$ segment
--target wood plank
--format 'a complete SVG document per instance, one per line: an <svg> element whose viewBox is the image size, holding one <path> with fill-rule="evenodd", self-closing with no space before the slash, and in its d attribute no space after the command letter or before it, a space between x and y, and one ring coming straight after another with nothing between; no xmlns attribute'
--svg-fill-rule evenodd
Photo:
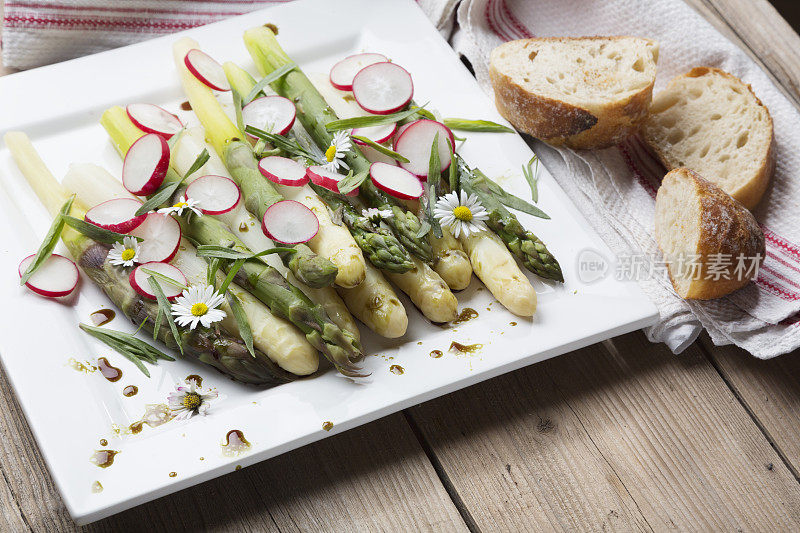
<svg viewBox="0 0 800 533"><path fill-rule="evenodd" d="M702 339L703 346L740 401L752 414L762 427L762 429L797 478L800 471L800 434L797 430L800 426L800 351L764 361L755 358L743 350L734 346L715 347L708 336L704 335Z"/></svg>
<svg viewBox="0 0 800 533"><path fill-rule="evenodd" d="M652 345L638 332L491 380L410 410L413 421L440 463L441 473L457 492L478 528L524 529L719 530L797 530L800 526L800 486L708 360L695 346L677 358L661 345Z"/></svg>
<svg viewBox="0 0 800 533"><path fill-rule="evenodd" d="M333 531L410 530L467 531L464 522L402 414L396 414L367 425L135 508L91 525L87 529L96 531L153 529L157 530L296 531L320 530ZM0 434L5 436L0 442L0 531L70 531L76 529L51 480L4 372L0 371Z"/></svg>

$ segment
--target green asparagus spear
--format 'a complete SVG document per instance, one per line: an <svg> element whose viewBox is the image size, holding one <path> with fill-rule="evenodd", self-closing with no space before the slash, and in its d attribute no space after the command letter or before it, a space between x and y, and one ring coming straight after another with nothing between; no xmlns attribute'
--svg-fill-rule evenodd
<svg viewBox="0 0 800 533"><path fill-rule="evenodd" d="M299 68L295 68L270 85L277 93L294 101L297 107L297 117L306 130L320 148L324 150L329 147L333 137L325 128L326 124L338 118L310 81ZM426 235L421 235L422 223L414 213L403 208L398 202L375 187L370 180L366 180L359 189L362 200L372 207L393 212L393 216L386 221L393 230L400 242L412 253L424 261L432 262L432 251ZM262 75L266 75L293 62L280 46L271 30L264 27L257 27L246 31L244 35L245 44ZM355 174L368 171L370 163L361 153L355 145L345 156L345 161Z"/></svg>
<svg viewBox="0 0 800 533"><path fill-rule="evenodd" d="M544 278L563 282L564 280L560 265L553 255L549 252L543 242L531 232L525 229L515 216L494 196L480 185L480 171L471 169L458 154L455 154L461 188L469 194L475 194L489 213L489 217L486 222L487 226L501 238L508 248L524 265L530 271Z"/></svg>
<svg viewBox="0 0 800 533"><path fill-rule="evenodd" d="M179 328L181 345L185 356L193 357L244 383L263 385L276 385L298 378L279 367L260 351L255 352L256 357L252 357L242 340L227 334L216 328ZM129 282L129 274L121 267L112 265L106 260L109 246L92 240L68 227L62 232L61 237L76 262L90 279L97 284L118 308L135 324L144 324L142 328L149 332L153 331L158 310L156 302L145 299L136 293ZM70 195L55 179L38 156L26 136L15 131L5 135L5 142L30 185L51 213L55 213L61 205ZM165 321L171 317L163 317L157 338L172 349L178 347ZM84 214L79 206L73 204L72 215L82 219Z"/></svg>
<svg viewBox="0 0 800 533"><path fill-rule="evenodd" d="M399 242L395 236L384 223L374 224L358 212L349 201L321 187L312 186L325 203L335 212L340 211L342 220L348 227L356 242L371 263L377 268L391 272L404 273L415 267L408 251Z"/></svg>

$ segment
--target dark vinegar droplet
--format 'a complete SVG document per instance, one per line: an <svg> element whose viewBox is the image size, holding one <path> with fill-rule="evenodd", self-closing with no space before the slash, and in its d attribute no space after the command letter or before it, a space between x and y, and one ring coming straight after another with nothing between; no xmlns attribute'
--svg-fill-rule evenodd
<svg viewBox="0 0 800 533"><path fill-rule="evenodd" d="M327 421L322 424L322 429L326 431L330 431L334 426L334 425L331 421Z"/></svg>
<svg viewBox="0 0 800 533"><path fill-rule="evenodd" d="M99 441L101 446L106 446L108 445L108 441L105 439L100 439L100 441Z"/></svg>
<svg viewBox="0 0 800 533"><path fill-rule="evenodd" d="M398 365L391 365L389 368L390 372L391 372L396 375L401 375L404 373L404 369L402 366Z"/></svg>
<svg viewBox="0 0 800 533"><path fill-rule="evenodd" d="M122 372L119 368L113 367L105 357L100 357L97 364L99 370L106 379L111 382L115 382L119 380L122 376Z"/></svg>
<svg viewBox="0 0 800 533"><path fill-rule="evenodd" d="M248 232L249 230L249 228L246 222L241 222L238 229L239 229L240 232Z"/></svg>
<svg viewBox="0 0 800 533"><path fill-rule="evenodd" d="M138 387L134 385L129 385L124 388L122 392L124 396L129 397L136 395L138 392Z"/></svg>
<svg viewBox="0 0 800 533"><path fill-rule="evenodd" d="M185 102L181 103L180 108L185 111L189 111L192 110L192 107L189 101L183 101Z"/></svg>
<svg viewBox="0 0 800 533"><path fill-rule="evenodd" d="M101 309L90 314L90 318L93 324L98 327L102 326L108 323L115 318L115 311L108 309Z"/></svg>
<svg viewBox="0 0 800 533"><path fill-rule="evenodd" d="M429 355L433 358L440 358L443 356L443 352L440 350L432 350Z"/></svg>
<svg viewBox="0 0 800 533"><path fill-rule="evenodd" d="M170 472L169 475L169 477L176 477L177 475L177 473L175 472Z"/></svg>
<svg viewBox="0 0 800 533"><path fill-rule="evenodd" d="M113 464L114 460L116 454L120 453L119 451L111 450L96 450L90 459L92 463L99 467L103 468L107 468Z"/></svg>
<svg viewBox="0 0 800 533"><path fill-rule="evenodd" d="M251 445L246 439L242 431L235 429L229 431L226 435L225 440L225 444L222 445L223 451L227 455L235 455L249 449Z"/></svg>
<svg viewBox="0 0 800 533"><path fill-rule="evenodd" d="M463 309L456 319L451 322L451 324L460 324L466 322L475 318L479 316L478 312L474 309L468 307Z"/></svg>

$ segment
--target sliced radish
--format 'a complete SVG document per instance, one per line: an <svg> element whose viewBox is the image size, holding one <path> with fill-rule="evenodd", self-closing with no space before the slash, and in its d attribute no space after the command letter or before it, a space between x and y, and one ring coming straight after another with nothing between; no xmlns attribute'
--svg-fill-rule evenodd
<svg viewBox="0 0 800 533"><path fill-rule="evenodd" d="M125 188L134 195L146 196L156 191L162 183L169 167L170 151L168 144L162 136L150 133L143 136L133 143L125 157L122 172L122 182Z"/></svg>
<svg viewBox="0 0 800 533"><path fill-rule="evenodd" d="M376 187L393 196L400 199L409 200L420 198L425 191L419 179L412 173L398 166L380 162L375 162L370 167L370 175Z"/></svg>
<svg viewBox="0 0 800 533"><path fill-rule="evenodd" d="M413 96L413 84L410 74L397 64L388 62L381 62L366 67L357 73L353 81L352 89L355 100L364 110L370 113L383 115L392 113L401 109L409 103Z"/></svg>
<svg viewBox="0 0 800 533"><path fill-rule="evenodd" d="M131 198L118 198L103 202L93 207L86 212L85 217L85 221L98 226L119 233L128 233L142 223L147 218L145 214L136 216L135 213L142 205L141 201Z"/></svg>
<svg viewBox="0 0 800 533"><path fill-rule="evenodd" d="M395 166L399 165L397 161L391 157L380 152L374 148L368 145L366 146L360 146L359 149L367 160L368 160L372 163L377 162L381 162L390 164Z"/></svg>
<svg viewBox="0 0 800 533"><path fill-rule="evenodd" d="M174 257L178 250L182 235L180 225L176 219L170 215L154 213L148 213L144 221L136 228L129 233L144 240L140 242L139 263L156 262L168 262Z"/></svg>
<svg viewBox="0 0 800 533"><path fill-rule="evenodd" d="M389 140L395 133L397 129L397 123L391 123L393 124L374 126L370 127L356 128L352 130L351 135L365 137L378 144L381 144ZM367 144L357 139L353 139L356 144L363 145Z"/></svg>
<svg viewBox="0 0 800 533"><path fill-rule="evenodd" d="M74 262L63 256L53 253L26 282L26 286L34 292L43 296L55 298L65 296L71 293L77 285L79 277L78 269ZM35 254L27 257L19 264L18 271L21 277L35 258Z"/></svg>
<svg viewBox="0 0 800 533"><path fill-rule="evenodd" d="M184 58L184 62L188 70L201 82L212 89L220 91L228 91L231 89L223 68L219 63L207 54L198 49L191 49Z"/></svg>
<svg viewBox="0 0 800 533"><path fill-rule="evenodd" d="M333 171L327 169L322 166L315 165L307 168L306 172L312 183L330 190L341 194L338 187L338 184L345 176ZM347 196L354 196L358 194L358 189L356 189L347 194Z"/></svg>
<svg viewBox="0 0 800 533"><path fill-rule="evenodd" d="M408 159L408 163L400 163L401 167L420 177L426 177L428 172L431 148L434 138L438 132L438 146L440 165L440 170L444 171L449 167L451 162L448 138L454 147L454 138L450 129L438 122L427 119L420 119L408 125L396 138L394 145L394 150Z"/></svg>
<svg viewBox="0 0 800 533"><path fill-rule="evenodd" d="M291 129L295 121L296 115L296 108L294 103L290 100L281 96L273 95L258 98L244 106L242 110L242 117L245 125L250 125L274 134L283 135Z"/></svg>
<svg viewBox="0 0 800 533"><path fill-rule="evenodd" d="M188 285L187 279L180 269L167 263L157 262L147 262L138 266L130 273L129 278L130 284L135 291L142 296L155 301L156 297L148 280L153 275L143 271L146 269L165 276L183 285ZM165 295L169 299L173 299L180 295L182 290L179 286L156 278Z"/></svg>
<svg viewBox="0 0 800 533"><path fill-rule="evenodd" d="M314 212L301 203L293 200L283 200L271 205L266 211L262 220L262 231L270 238L281 243L290 244L296 244L306 242L313 238L317 233L319 228L319 222Z"/></svg>
<svg viewBox="0 0 800 533"><path fill-rule="evenodd" d="M241 195L241 191L234 181L227 177L216 175L205 175L192 182L186 189L186 196L199 202L197 206L204 214L211 215L219 215L230 211L239 204Z"/></svg>
<svg viewBox="0 0 800 533"><path fill-rule="evenodd" d="M387 62L388 58L381 54L375 53L362 53L349 56L336 63L331 69L329 78L332 85L336 88L343 91L348 91L352 90L353 82L354 78L358 72L367 66L377 63L383 62Z"/></svg>
<svg viewBox="0 0 800 533"><path fill-rule="evenodd" d="M183 124L177 116L156 105L150 104L136 103L138 104L130 104L126 107L126 111L129 118L138 128L147 133L153 133L161 135L167 139L170 138L184 127Z"/></svg>
<svg viewBox="0 0 800 533"><path fill-rule="evenodd" d="M269 156L262 159L259 163L259 169L264 176L271 181L279 184L291 186L303 186L310 180L305 168L300 163L288 158L277 156Z"/></svg>

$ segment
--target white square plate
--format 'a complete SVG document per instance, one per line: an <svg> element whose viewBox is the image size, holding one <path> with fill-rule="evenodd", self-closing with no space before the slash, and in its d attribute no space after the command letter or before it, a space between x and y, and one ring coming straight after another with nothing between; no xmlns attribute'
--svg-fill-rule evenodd
<svg viewBox="0 0 800 533"><path fill-rule="evenodd" d="M126 360L79 331L76 324L110 303L96 287L84 280L77 297L68 305L40 298L17 285L18 260L35 250L50 221L4 148L0 152L0 280L0 355L39 445L72 517L83 524L273 456L416 404L507 372L652 323L658 312L636 286L609 277L584 285L577 280L577 256L584 249L611 255L544 168L540 180L540 206L553 217L550 222L519 216L561 260L566 284L546 284L531 276L539 294L539 309L534 320L519 319L503 309L477 281L458 295L460 306L478 309L479 317L448 330L429 324L405 298L410 322L406 338L391 342L364 334L366 364L371 377L358 384L331 371L318 377L266 390L240 385L201 365L184 361L151 366L149 380ZM183 97L172 62L171 45L181 34L196 38L207 52L221 60L232 60L255 72L241 40L244 29L270 21L278 26L281 45L308 73L326 72L336 60L362 49L384 53L413 73L417 100L429 102L444 115L504 122L470 74L413 2L393 0L306 1L289 3L151 41L0 78L0 131L25 130L55 175L63 176L71 162L94 161L118 175L121 165L98 121L105 107L133 102L153 102L176 112ZM522 198L530 194L519 170L532 154L517 134L469 134L461 154ZM208 415L131 433L123 429L141 417L148 403L162 403L175 384L191 374L199 374L222 393ZM123 371L122 380L112 383L97 373L76 372L69 360L94 362L103 355ZM252 447L236 456L220 446L231 429L241 429ZM102 469L89 462L95 449L120 450L112 466ZM484 349L470 356L447 353L453 340L466 344L481 343ZM121 395L126 385L137 385L140 393L130 398ZM132 330L124 319L117 318L109 327ZM446 353L441 359L428 356L436 348ZM403 375L390 372L390 365L401 365ZM321 428L327 420L334 424L328 433ZM103 486L101 493L91 490L96 481Z"/></svg>

